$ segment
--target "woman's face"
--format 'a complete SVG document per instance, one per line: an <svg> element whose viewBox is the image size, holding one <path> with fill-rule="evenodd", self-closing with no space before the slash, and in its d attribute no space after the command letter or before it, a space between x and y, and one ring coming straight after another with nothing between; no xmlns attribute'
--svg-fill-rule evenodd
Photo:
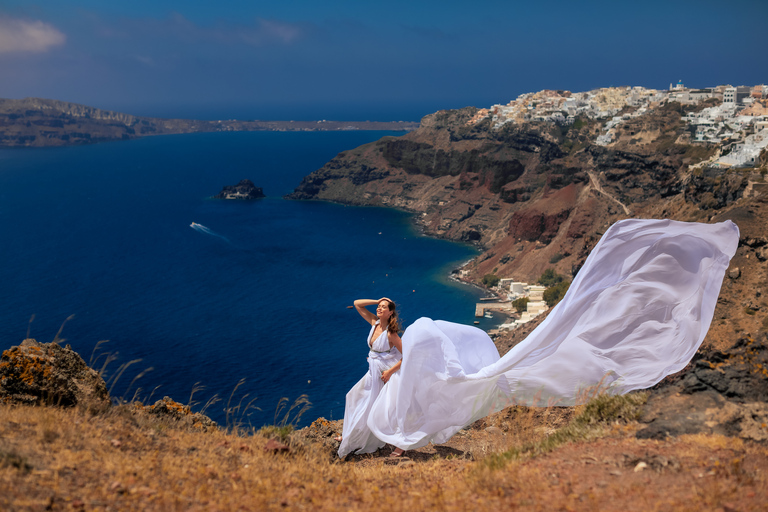
<svg viewBox="0 0 768 512"><path fill-rule="evenodd" d="M392 314L387 301L379 301L376 311L376 315L381 322L385 322L388 321Z"/></svg>

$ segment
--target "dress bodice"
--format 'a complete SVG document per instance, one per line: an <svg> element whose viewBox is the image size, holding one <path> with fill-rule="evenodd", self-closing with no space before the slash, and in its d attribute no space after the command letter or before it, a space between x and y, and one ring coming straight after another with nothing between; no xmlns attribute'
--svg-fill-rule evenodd
<svg viewBox="0 0 768 512"><path fill-rule="evenodd" d="M376 328L379 324L378 319L372 326L371 330L367 339L367 342L370 350L377 353L389 352L391 348L390 348L388 336L388 329L384 329L380 335L374 340L371 339Z"/></svg>

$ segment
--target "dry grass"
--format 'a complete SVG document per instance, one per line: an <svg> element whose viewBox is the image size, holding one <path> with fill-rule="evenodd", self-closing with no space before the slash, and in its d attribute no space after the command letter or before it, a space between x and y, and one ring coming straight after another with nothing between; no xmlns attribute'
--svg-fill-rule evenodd
<svg viewBox="0 0 768 512"><path fill-rule="evenodd" d="M482 461L435 457L423 461L375 459L349 463L334 460L317 444L294 444L288 454L263 450L268 440L260 435L242 436L220 430L206 433L123 405L96 416L80 408L0 406L0 510L262 510L266 509L313 510L459 510L519 508L523 510L698 510L764 510L768 500L768 452L767 447L716 436L690 436L663 442L634 440L632 425L600 420L602 434L587 441L577 436L558 446L496 465ZM595 415L584 410L569 423L561 408L545 409L513 408L487 419L502 432L506 447L543 442L555 435L547 425L553 423L582 424ZM460 443L484 434L488 427L478 426L455 438ZM648 470L634 472L637 461L647 461Z"/></svg>
<svg viewBox="0 0 768 512"><path fill-rule="evenodd" d="M484 461L487 466L493 468L502 468L511 460L517 460L523 457L537 456L551 451L564 443L588 441L604 436L609 428L637 420L640 414L640 409L647 401L648 393L642 392L619 396L598 395L584 405L575 408L576 416L566 425L554 431L548 432L544 435L533 435L526 439L520 439L508 449L500 453L494 454ZM532 431L523 424L519 430ZM536 423L530 420L531 425Z"/></svg>

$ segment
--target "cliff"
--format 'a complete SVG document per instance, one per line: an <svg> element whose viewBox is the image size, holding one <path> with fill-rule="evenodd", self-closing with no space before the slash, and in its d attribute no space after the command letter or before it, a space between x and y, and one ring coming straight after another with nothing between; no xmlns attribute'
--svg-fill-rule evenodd
<svg viewBox="0 0 768 512"><path fill-rule="evenodd" d="M429 235L476 244L483 253L461 270L467 279L478 282L488 273L533 283L548 267L566 276L574 275L606 228L615 221L628 217L667 218L685 221L712 221L732 218L742 230L742 244L733 265L745 270L742 276L725 284L733 299L722 299L717 313L727 325L720 334L715 325L713 339L721 339L730 328L755 333L762 325L751 308L767 308L764 297L751 291L764 289L768 281L760 262L764 260L765 233L768 215L761 169L716 169L694 165L719 154L722 146L691 143L691 130L682 118L717 103L711 100L694 106L662 101L643 110L623 107L622 123L612 128L613 141L600 144L599 137L606 132L606 118L583 116L569 124L534 120L500 123L486 111L470 107L458 110L442 111L424 117L419 128L400 137L390 137L343 152L304 179L287 198L331 201L348 204L392 207L416 213L416 221Z"/></svg>
<svg viewBox="0 0 768 512"><path fill-rule="evenodd" d="M376 122L372 121L358 122L332 121L249 121L235 120L215 121L180 119L165 119L135 116L62 101L36 98L15 99L0 99L0 147L36 147L84 144L112 140L122 140L151 135L228 131L328 131L351 130L381 130L404 131L415 129L418 124L410 122Z"/></svg>
<svg viewBox="0 0 768 512"><path fill-rule="evenodd" d="M419 221L430 235L474 243L486 250L484 262L474 275L497 268L500 274L516 272L524 279L536 278L556 253L565 255L558 269L568 269L592 246L606 224L678 193L683 188L678 174L685 158L674 146L665 151L657 151L667 140L676 138L677 130L637 149L622 140L612 148L594 145L596 122L585 122L566 127L546 123L506 124L498 129L493 128L489 119L473 124L468 124L479 109L467 108L461 110L437 112L424 118L419 129L400 137L388 137L340 154L304 180L289 197L295 199L318 199L360 205L392 206L420 214ZM537 251L538 264L521 264L532 251Z"/></svg>

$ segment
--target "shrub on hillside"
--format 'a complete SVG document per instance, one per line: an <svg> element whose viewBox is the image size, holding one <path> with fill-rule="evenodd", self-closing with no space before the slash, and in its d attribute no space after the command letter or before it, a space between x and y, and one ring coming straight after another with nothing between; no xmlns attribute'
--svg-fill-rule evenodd
<svg viewBox="0 0 768 512"><path fill-rule="evenodd" d="M488 286L486 287L492 288L499 284L500 279L497 275L493 274L487 274L483 276L482 281L483 285Z"/></svg>
<svg viewBox="0 0 768 512"><path fill-rule="evenodd" d="M562 281L555 285L551 287L544 291L543 296L544 301L546 302L548 306L552 307L556 304L563 298L567 291L571 283L566 281Z"/></svg>
<svg viewBox="0 0 768 512"><path fill-rule="evenodd" d="M551 268L547 269L544 272L538 280L538 283L542 285L547 287L551 287L563 281L564 277L558 274Z"/></svg>
<svg viewBox="0 0 768 512"><path fill-rule="evenodd" d="M522 313L522 311L526 310L529 299L528 297L521 297L512 302L512 306L515 308L518 313Z"/></svg>

